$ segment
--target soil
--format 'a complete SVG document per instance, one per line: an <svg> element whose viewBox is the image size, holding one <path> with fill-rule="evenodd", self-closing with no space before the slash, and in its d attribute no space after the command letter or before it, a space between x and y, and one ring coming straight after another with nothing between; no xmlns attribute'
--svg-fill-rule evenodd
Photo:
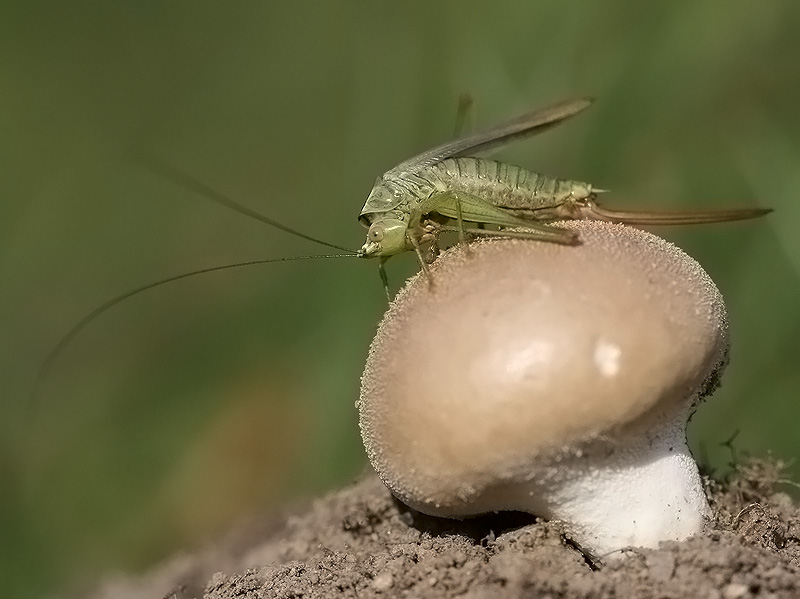
<svg viewBox="0 0 800 599"><path fill-rule="evenodd" d="M396 501L373 474L355 485L315 501L305 512L286 517L282 521L260 520L231 534L224 542L199 554L176 558L142 578L109 580L93 595L97 599L164 598L168 599L297 598L367 598L390 597L488 599L524 597L551 598L637 598L660 599L694 597L703 599L800 598L800 509L784 491L791 482L782 479L780 462L751 460L738 465L727 482L707 482L707 491L716 517L705 533L685 541L664 543L658 550L632 550L622 559L603 564L591 562L570 543L557 522L545 522L523 513L500 513L462 522L432 518L413 511Z"/></svg>

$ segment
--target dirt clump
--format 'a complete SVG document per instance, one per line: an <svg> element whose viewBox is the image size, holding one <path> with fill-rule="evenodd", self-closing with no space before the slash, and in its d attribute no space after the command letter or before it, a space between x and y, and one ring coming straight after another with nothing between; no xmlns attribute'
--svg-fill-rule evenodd
<svg viewBox="0 0 800 599"><path fill-rule="evenodd" d="M373 474L355 485L315 501L306 512L288 517L278 527L259 524L231 536L223 544L193 556L177 558L143 578L108 581L95 593L94 598L135 599L142 597L230 599L259 598L368 598L389 597L489 599L524 597L593 599L611 597L663 599L693 597L705 599L800 598L800 509L782 489L781 463L751 459L739 465L726 483L708 482L708 493L716 517L705 533L683 542L666 542L657 550L633 549L624 559L592 563L567 540L558 522L544 522L526 514L500 513L461 522L424 516L397 502Z"/></svg>

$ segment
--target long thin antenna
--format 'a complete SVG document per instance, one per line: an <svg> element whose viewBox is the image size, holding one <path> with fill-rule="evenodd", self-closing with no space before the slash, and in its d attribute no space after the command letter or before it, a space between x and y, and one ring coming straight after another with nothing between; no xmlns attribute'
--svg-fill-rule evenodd
<svg viewBox="0 0 800 599"><path fill-rule="evenodd" d="M41 385L48 375L54 363L77 335L94 320L114 306L127 299L154 288L176 281L203 274L219 271L269 263L330 258L342 258L359 257L354 253L342 254L297 256L262 259L204 268L161 279L125 292L110 299L90 312L65 333L54 347L50 350L37 374L31 393L27 409L28 421L34 416L38 407L38 401Z"/></svg>
<svg viewBox="0 0 800 599"><path fill-rule="evenodd" d="M296 230L257 212L239 203L218 191L206 185L189 174L161 161L154 157L138 152L134 152L133 156L136 161L157 174L164 177L189 190L204 196L228 208L255 219L293 235L333 249L353 253L357 253L353 250L321 240Z"/></svg>

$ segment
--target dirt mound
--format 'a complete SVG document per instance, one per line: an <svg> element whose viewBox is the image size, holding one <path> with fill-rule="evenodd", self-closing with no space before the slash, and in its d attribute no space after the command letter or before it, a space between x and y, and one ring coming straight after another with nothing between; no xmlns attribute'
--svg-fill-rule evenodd
<svg viewBox="0 0 800 599"><path fill-rule="evenodd" d="M680 543L666 542L657 550L633 550L622 560L593 564L568 542L557 522L543 522L525 514L503 513L461 522L425 517L394 500L378 479L371 475L352 487L317 500L305 513L289 517L276 526L262 523L244 528L217 547L193 556L178 558L142 579L108 581L94 597L120 599L145 597L230 599L235 598L358 598L387 597L497 599L508 597L563 597L592 599L602 597L735 599L800 597L800 510L781 489L781 464L754 459L739 466L727 483L708 482L708 492L716 517L706 533Z"/></svg>

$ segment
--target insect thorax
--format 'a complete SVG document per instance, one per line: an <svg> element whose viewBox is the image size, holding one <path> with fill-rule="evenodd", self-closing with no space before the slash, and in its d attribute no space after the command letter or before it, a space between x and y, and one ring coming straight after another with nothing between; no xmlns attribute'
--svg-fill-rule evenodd
<svg viewBox="0 0 800 599"><path fill-rule="evenodd" d="M436 189L430 181L416 173L404 173L400 175L388 175L378 178L358 218L366 225L373 221L375 215L393 211L409 213L415 203L430 196Z"/></svg>

